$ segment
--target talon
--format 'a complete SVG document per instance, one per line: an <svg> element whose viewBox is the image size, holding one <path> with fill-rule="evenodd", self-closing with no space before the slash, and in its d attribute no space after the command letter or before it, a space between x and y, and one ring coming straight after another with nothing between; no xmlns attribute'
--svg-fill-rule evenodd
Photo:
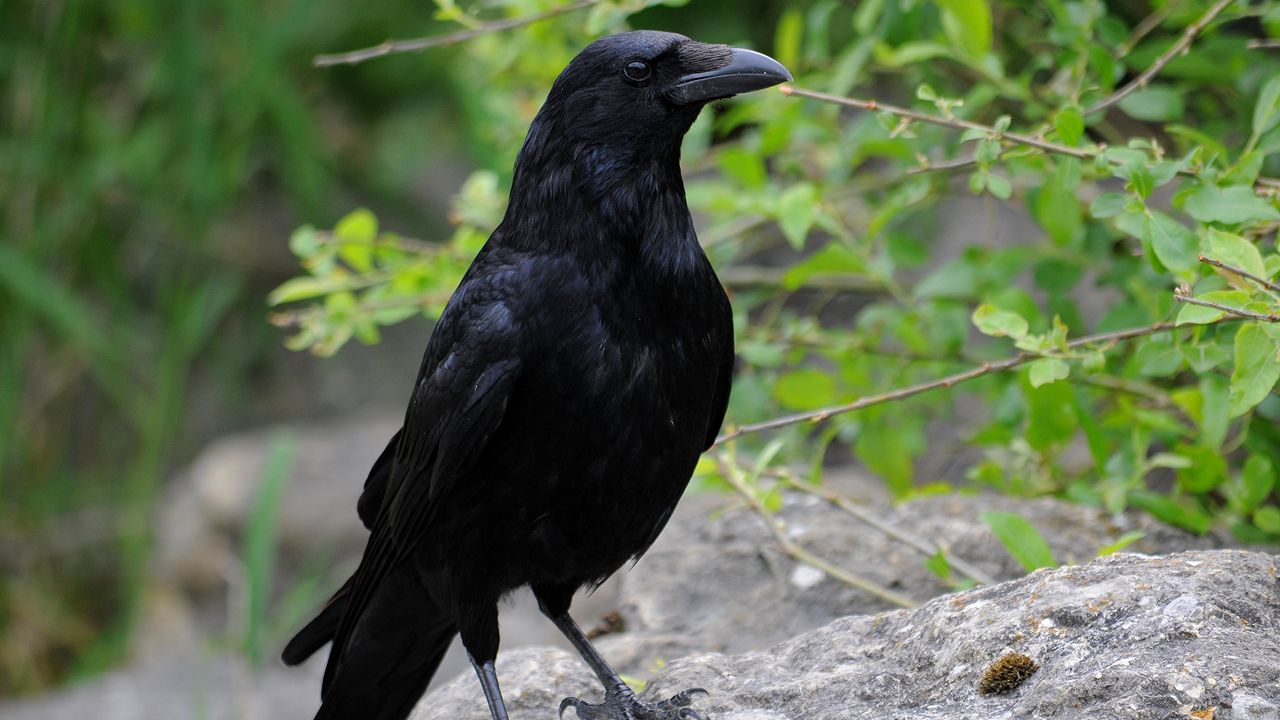
<svg viewBox="0 0 1280 720"><path fill-rule="evenodd" d="M702 688L690 688L676 694L671 699L671 703L683 706L688 705L693 701L693 697L698 694L709 697L710 693L706 690Z"/></svg>
<svg viewBox="0 0 1280 720"><path fill-rule="evenodd" d="M682 719L693 720L706 720L704 716L699 713L694 709L685 707L681 709L678 714L678 717Z"/></svg>
<svg viewBox="0 0 1280 720"><path fill-rule="evenodd" d="M558 717L563 718L563 714L567 708L572 707L575 709L575 714L577 714L577 709L580 701L576 698L570 697L566 697L560 704L558 713Z"/></svg>

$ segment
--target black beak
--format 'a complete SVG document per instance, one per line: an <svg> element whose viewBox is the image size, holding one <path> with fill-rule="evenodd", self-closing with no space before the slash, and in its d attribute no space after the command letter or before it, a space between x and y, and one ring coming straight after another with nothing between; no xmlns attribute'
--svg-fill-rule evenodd
<svg viewBox="0 0 1280 720"><path fill-rule="evenodd" d="M695 73L680 77L668 93L670 100L679 105L683 105L720 99L769 87L792 80L792 75L783 65L766 55L747 49L733 48L727 65L714 70Z"/></svg>

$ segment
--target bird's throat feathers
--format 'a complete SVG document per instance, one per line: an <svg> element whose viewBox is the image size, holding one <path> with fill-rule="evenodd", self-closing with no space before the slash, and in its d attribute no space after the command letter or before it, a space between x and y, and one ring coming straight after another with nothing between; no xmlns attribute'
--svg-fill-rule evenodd
<svg viewBox="0 0 1280 720"><path fill-rule="evenodd" d="M503 224L507 242L572 246L566 249L589 252L595 244L606 245L597 249L608 252L632 250L647 256L661 255L663 264L683 264L686 255L697 247L679 165L680 144L688 124L650 135L605 137L577 130L562 115L545 108L535 120L517 160L508 209ZM674 238L681 247L653 247L655 243L669 245Z"/></svg>

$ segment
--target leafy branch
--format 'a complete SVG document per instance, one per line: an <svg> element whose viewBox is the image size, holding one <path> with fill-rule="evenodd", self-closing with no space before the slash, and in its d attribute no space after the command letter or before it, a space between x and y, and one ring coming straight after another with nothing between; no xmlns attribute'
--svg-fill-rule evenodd
<svg viewBox="0 0 1280 720"><path fill-rule="evenodd" d="M717 438L712 447L719 446L744 435L773 430L802 423L817 424L833 417L877 405L901 400L936 389L947 388L990 374L1006 371L1042 358L1040 353L1022 352L1014 356L997 362L985 362L977 367L940 378L885 393L863 397L849 403L784 416L765 421L738 426ZM1112 345L1119 342L1174 329L1175 324L1171 322L1160 322L1147 326L1085 336L1065 343L1068 349L1098 345Z"/></svg>
<svg viewBox="0 0 1280 720"><path fill-rule="evenodd" d="M1173 58L1187 50L1197 35L1215 18L1236 0L1219 0L1198 19L1186 28L1181 38L1176 42L1137 77L1114 92L1088 108L1085 112L1086 115L1099 112L1119 102L1134 91L1145 87Z"/></svg>
<svg viewBox="0 0 1280 720"><path fill-rule="evenodd" d="M1248 279L1258 284L1265 289L1274 292L1280 292L1280 284L1278 284L1253 274L1241 268L1230 265L1209 257L1204 256L1200 256L1198 261L1211 266Z"/></svg>
<svg viewBox="0 0 1280 720"><path fill-rule="evenodd" d="M388 55L422 51L461 43L482 35L518 28L553 18L561 15L586 9L598 4L604 0L581 0L546 11L525 16L477 23L466 29L446 34L399 41L388 40L371 47L342 53L319 55L313 59L313 66L318 68L342 65L352 65Z"/></svg>
<svg viewBox="0 0 1280 720"><path fill-rule="evenodd" d="M1271 323L1280 322L1280 314L1271 313L1265 314L1225 305L1221 303L1191 297L1180 292L1175 292L1175 299L1179 302L1219 310L1227 315L1242 319L1253 320Z"/></svg>
<svg viewBox="0 0 1280 720"><path fill-rule="evenodd" d="M954 117L929 114L878 101L839 96L784 84L779 89L784 95L807 98L831 104L877 112L883 112L910 121L917 121L953 129L977 132L997 141L1035 148L1050 153L1068 156L1084 160L1102 159L1114 166L1123 166L1125 161L1105 154L1106 145L1075 147L1047 140L1042 137L1009 131L1003 128ZM966 158L923 168L922 170L959 168L971 164L972 160ZM1261 187L1280 189L1280 179L1259 177L1254 184ZM1176 174L1195 178L1198 173L1188 168L1179 167Z"/></svg>

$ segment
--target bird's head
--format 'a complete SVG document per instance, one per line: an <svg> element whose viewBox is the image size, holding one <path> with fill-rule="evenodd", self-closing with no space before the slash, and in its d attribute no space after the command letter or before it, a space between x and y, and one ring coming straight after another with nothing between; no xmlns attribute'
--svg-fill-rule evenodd
<svg viewBox="0 0 1280 720"><path fill-rule="evenodd" d="M652 154L678 152L680 140L706 103L790 81L792 76L780 63L758 52L721 45L701 43L678 34L652 31L635 31L605 37L589 45L574 58L556 80L530 132L526 152L536 143L537 148L581 151L586 147Z"/></svg>

